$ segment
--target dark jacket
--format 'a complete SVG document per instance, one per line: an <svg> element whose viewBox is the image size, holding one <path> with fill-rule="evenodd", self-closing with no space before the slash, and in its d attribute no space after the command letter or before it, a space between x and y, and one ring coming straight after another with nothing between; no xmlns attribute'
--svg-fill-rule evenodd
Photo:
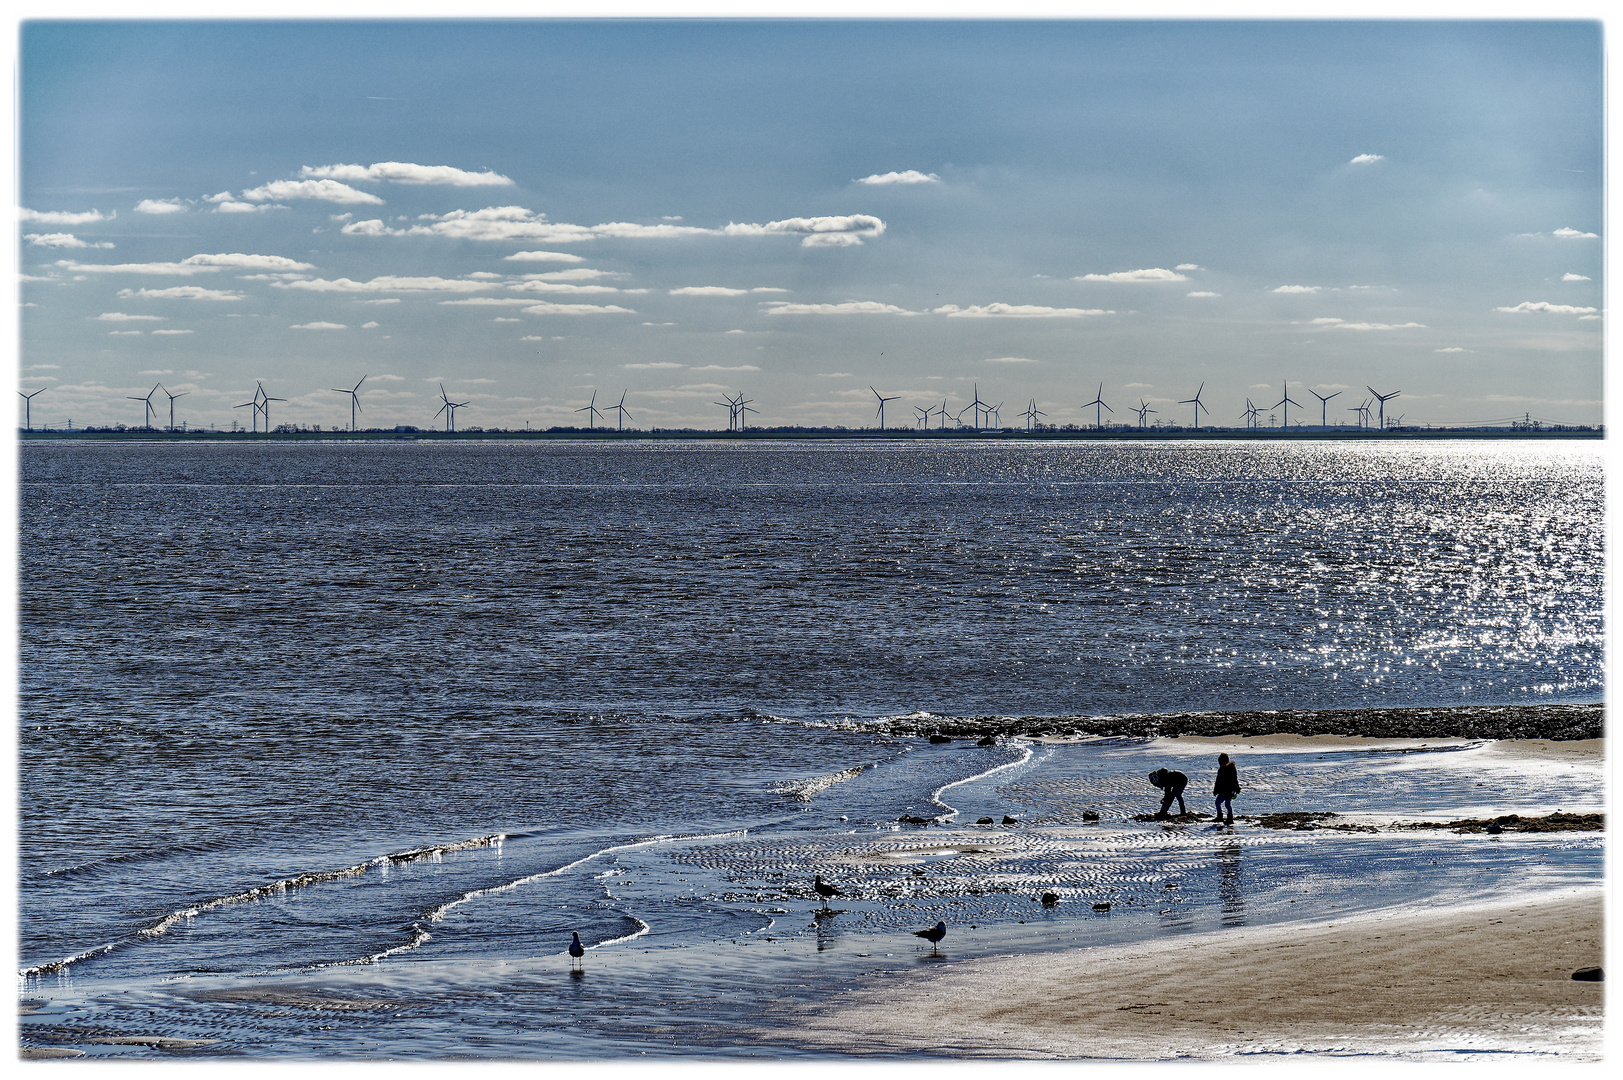
<svg viewBox="0 0 1623 1080"><path fill-rule="evenodd" d="M1240 793L1236 763L1230 762L1219 767L1214 788L1214 795L1218 798L1229 799Z"/></svg>

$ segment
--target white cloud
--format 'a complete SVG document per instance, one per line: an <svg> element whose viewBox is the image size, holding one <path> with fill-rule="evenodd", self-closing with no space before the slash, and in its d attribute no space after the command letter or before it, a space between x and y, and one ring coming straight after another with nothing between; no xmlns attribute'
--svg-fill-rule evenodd
<svg viewBox="0 0 1623 1080"><path fill-rule="evenodd" d="M673 296L715 296L732 297L750 294L750 289L738 289L719 286L690 286L669 290L669 294Z"/></svg>
<svg viewBox="0 0 1623 1080"><path fill-rule="evenodd" d="M623 368L629 370L669 370L686 368L684 364L673 362L649 362L647 363L633 363L620 365Z"/></svg>
<svg viewBox="0 0 1623 1080"><path fill-rule="evenodd" d="M527 335L520 338L521 341L536 342L550 340L545 335Z"/></svg>
<svg viewBox="0 0 1623 1080"><path fill-rule="evenodd" d="M802 245L807 247L860 245L863 237L877 237L885 231L885 223L874 215L855 215L784 219L764 224L730 223L720 231L726 235L760 236L778 234L803 235Z"/></svg>
<svg viewBox="0 0 1623 1080"><path fill-rule="evenodd" d="M377 305L382 305L397 304L403 302L399 297L394 298L379 298L359 299L351 301L358 304Z"/></svg>
<svg viewBox="0 0 1623 1080"><path fill-rule="evenodd" d="M1323 287L1317 286L1293 285L1283 285L1270 290L1276 294L1312 294L1322 291Z"/></svg>
<svg viewBox="0 0 1623 1080"><path fill-rule="evenodd" d="M1176 265L1175 269L1179 271L1198 271L1204 269L1200 266L1192 263L1184 263Z"/></svg>
<svg viewBox="0 0 1623 1080"><path fill-rule="evenodd" d="M492 319L493 322L504 323L520 323L524 321L522 319L511 317L497 316Z"/></svg>
<svg viewBox="0 0 1623 1080"><path fill-rule="evenodd" d="M1361 331L1371 331L1390 330L1410 328L1425 328L1424 324L1412 322L1401 324L1390 324L1366 322L1349 322L1335 317L1321 317L1310 320L1310 325L1316 325L1328 328Z"/></svg>
<svg viewBox="0 0 1623 1080"><path fill-rule="evenodd" d="M120 331L110 331L108 336L137 336L143 334L143 331L137 330L122 330Z"/></svg>
<svg viewBox="0 0 1623 1080"><path fill-rule="evenodd" d="M1588 315L1596 312L1597 308L1555 304L1544 302L1523 302L1513 307L1495 307L1495 311L1509 313L1522 313L1541 312L1553 314L1569 314Z"/></svg>
<svg viewBox="0 0 1623 1080"><path fill-rule="evenodd" d="M33 222L42 224L75 225L110 220L117 214L103 215L96 209L85 212L61 212L51 211L41 212L19 207L19 220L23 222Z"/></svg>
<svg viewBox="0 0 1623 1080"><path fill-rule="evenodd" d="M1587 281L1591 280L1590 277L1569 272L1563 275L1561 280L1564 282Z"/></svg>
<svg viewBox="0 0 1623 1080"><path fill-rule="evenodd" d="M322 292L470 292L493 287L490 282L428 277L379 276L362 283L347 278L331 279L303 279L273 282L273 287Z"/></svg>
<svg viewBox="0 0 1623 1080"><path fill-rule="evenodd" d="M290 326L291 329L304 330L341 330L349 328L344 324L320 321L314 321L306 324L298 324Z"/></svg>
<svg viewBox="0 0 1623 1080"><path fill-rule="evenodd" d="M185 211L186 207L183 201L178 199L161 200L149 199L144 199L134 207L136 212L159 215L176 213Z"/></svg>
<svg viewBox="0 0 1623 1080"><path fill-rule="evenodd" d="M250 213L287 208L277 204L257 204L246 202L228 200L217 203L215 213Z"/></svg>
<svg viewBox="0 0 1623 1080"><path fill-rule="evenodd" d="M346 204L382 204L383 200L376 196L330 179L315 180L279 180L242 192L242 200L261 202L278 199L311 199Z"/></svg>
<svg viewBox="0 0 1623 1080"><path fill-rule="evenodd" d="M133 315L120 312L106 312L93 317L100 321L166 321L164 317L152 315Z"/></svg>
<svg viewBox="0 0 1623 1080"><path fill-rule="evenodd" d="M1186 294L1187 297L1196 298L1212 298L1219 297L1221 294L1211 291L1191 291Z"/></svg>
<svg viewBox="0 0 1623 1080"><path fill-rule="evenodd" d="M1162 268L1153 268L1101 274L1089 273L1072 280L1094 282L1131 283L1178 282L1189 280L1186 275Z"/></svg>
<svg viewBox="0 0 1623 1080"><path fill-rule="evenodd" d="M1463 353L1469 351L1461 347L1445 347L1433 350L1436 353Z"/></svg>
<svg viewBox="0 0 1623 1080"><path fill-rule="evenodd" d="M553 280L564 281L593 280L605 277L621 277L625 275L597 269L576 267L571 269L538 273L524 274L525 279L538 280Z"/></svg>
<svg viewBox="0 0 1623 1080"><path fill-rule="evenodd" d="M612 222L595 225L590 230L594 235L618 238L665 239L707 235L715 235L715 230L696 227L669 225L645 225L623 222Z"/></svg>
<svg viewBox="0 0 1623 1080"><path fill-rule="evenodd" d="M1379 161L1384 160L1384 155L1365 153L1354 157L1349 163L1355 165L1361 165L1372 164Z"/></svg>
<svg viewBox="0 0 1623 1080"><path fill-rule="evenodd" d="M515 291L553 293L596 294L617 293L621 291L617 287L601 285L577 285L568 283L537 280L529 280L522 282L509 284L508 288Z"/></svg>
<svg viewBox="0 0 1623 1080"><path fill-rule="evenodd" d="M1010 305L1003 302L962 308L955 305L947 305L933 309L933 313L954 317L988 318L993 317L1024 318L1081 317L1110 314L1114 314L1114 310L1094 309L1060 308L1031 305Z"/></svg>
<svg viewBox="0 0 1623 1080"><path fill-rule="evenodd" d="M548 302L539 302L523 308L524 313L532 314L583 315L608 314L637 314L633 310L613 305L563 304L555 304Z"/></svg>
<svg viewBox="0 0 1623 1080"><path fill-rule="evenodd" d="M1000 357L998 358L987 358L984 362L988 363L1009 364L1037 363L1033 359L1021 357Z"/></svg>
<svg viewBox="0 0 1623 1080"><path fill-rule="evenodd" d="M746 331L739 329L731 329L724 331L724 334L730 335L737 334L741 335L746 333Z"/></svg>
<svg viewBox="0 0 1623 1080"><path fill-rule="evenodd" d="M710 365L695 367L690 370L697 372L719 371L728 372L758 372L763 369L755 365L746 364L734 366Z"/></svg>
<svg viewBox="0 0 1623 1080"><path fill-rule="evenodd" d="M377 328L381 325L375 321L369 321L361 325L361 329L370 329ZM520 321L515 319L513 320L505 320L508 321Z"/></svg>
<svg viewBox="0 0 1623 1080"><path fill-rule="evenodd" d="M870 301L851 301L835 304L805 304L774 301L768 302L765 313L769 315L801 315L805 314L820 315L872 314L914 315L918 313L892 305Z"/></svg>
<svg viewBox="0 0 1623 1080"><path fill-rule="evenodd" d="M303 271L312 269L312 265L277 256L231 253L227 254L197 254L176 263L88 264L59 260L55 265L80 273L136 273L185 276L228 268L286 271Z"/></svg>
<svg viewBox="0 0 1623 1080"><path fill-rule="evenodd" d="M833 372L829 373L819 373L817 377L824 378L849 378L854 377L852 373L840 372Z"/></svg>
<svg viewBox="0 0 1623 1080"><path fill-rule="evenodd" d="M154 336L167 335L186 335L194 332L189 329L159 329L151 331Z"/></svg>
<svg viewBox="0 0 1623 1080"><path fill-rule="evenodd" d="M392 228L377 219L350 223L342 228L343 234L372 236L395 235L436 235L475 241L532 240L555 243L571 243L593 239L593 231L581 226L548 222L545 216L515 205L471 211L456 210L440 216L424 215L432 224L411 226L405 229Z"/></svg>
<svg viewBox="0 0 1623 1080"><path fill-rule="evenodd" d="M48 370L60 370L60 365L48 363L41 363L39 364L32 364L24 366L23 370L27 371Z"/></svg>
<svg viewBox="0 0 1623 1080"><path fill-rule="evenodd" d="M578 263L584 261L583 257L568 253L537 250L535 251L521 251L504 257L506 261L556 262L569 263Z"/></svg>
<svg viewBox="0 0 1623 1080"><path fill-rule="evenodd" d="M117 295L121 298L162 299L184 299L208 301L239 301L244 299L243 294L224 290L213 290L195 286L177 286L163 289L121 289Z"/></svg>
<svg viewBox="0 0 1623 1080"><path fill-rule="evenodd" d="M769 293L786 294L792 291L786 288L772 287L755 287L749 291L753 293Z"/></svg>
<svg viewBox="0 0 1623 1080"><path fill-rule="evenodd" d="M940 183L940 177L933 173L927 174L913 169L901 172L891 172L880 174L873 174L853 181L867 185L889 185L900 184L907 185L927 183Z"/></svg>
<svg viewBox="0 0 1623 1080"><path fill-rule="evenodd" d="M506 176L490 171L476 173L445 165L431 166L399 162L382 162L366 166L355 164L342 164L314 167L306 166L301 169L301 176L342 181L388 181L414 185L479 186L511 186L514 182Z"/></svg>
<svg viewBox="0 0 1623 1080"><path fill-rule="evenodd" d="M1553 231L1552 235L1561 238L1597 238L1597 234L1592 232L1584 232L1567 227L1563 227Z"/></svg>
<svg viewBox="0 0 1623 1080"><path fill-rule="evenodd" d="M113 242L86 242L69 233L51 233L43 234L31 233L24 236L30 245L51 248L94 248L109 249L114 247Z"/></svg>

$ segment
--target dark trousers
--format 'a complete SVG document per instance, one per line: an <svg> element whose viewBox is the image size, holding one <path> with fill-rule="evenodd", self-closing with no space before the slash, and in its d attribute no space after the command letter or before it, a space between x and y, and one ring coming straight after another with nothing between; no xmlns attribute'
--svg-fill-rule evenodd
<svg viewBox="0 0 1623 1080"><path fill-rule="evenodd" d="M1186 784L1170 785L1163 789L1163 800L1159 811L1160 815L1167 815L1172 802L1176 799L1179 805L1180 815L1188 813L1183 798L1183 794Z"/></svg>

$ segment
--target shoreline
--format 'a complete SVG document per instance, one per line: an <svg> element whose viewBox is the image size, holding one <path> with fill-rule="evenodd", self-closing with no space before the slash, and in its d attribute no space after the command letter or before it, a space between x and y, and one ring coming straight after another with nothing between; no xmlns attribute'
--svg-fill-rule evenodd
<svg viewBox="0 0 1623 1080"><path fill-rule="evenodd" d="M1572 980L1573 970L1604 964L1603 888L1586 887L1512 901L1437 909L1404 907L1317 922L1230 929L1126 945L974 959L852 990L794 1018L796 1045L857 1057L900 1055L952 1058L1088 1059L1121 1061L1234 1060L1261 1055L1376 1056L1409 1060L1498 1059L1510 1054L1588 1062L1602 1059L1604 1031L1604 983Z"/></svg>
<svg viewBox="0 0 1623 1080"><path fill-rule="evenodd" d="M891 735L1065 739L1093 737L1249 739L1265 736L1331 736L1367 739L1483 739L1505 741L1574 741L1600 739L1605 735L1605 704L1598 703L1383 707L1352 709L1316 709L1240 710L1060 716L938 716L923 712L888 717L874 727Z"/></svg>

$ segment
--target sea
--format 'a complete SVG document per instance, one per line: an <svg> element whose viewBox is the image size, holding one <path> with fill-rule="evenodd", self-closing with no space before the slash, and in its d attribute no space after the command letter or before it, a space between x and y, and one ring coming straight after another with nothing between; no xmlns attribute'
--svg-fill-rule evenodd
<svg viewBox="0 0 1623 1080"><path fill-rule="evenodd" d="M1145 776L1162 765L1188 773L1191 808L1210 813L1215 754L1170 738L923 738L933 718L1066 718L1206 711L1586 703L1603 700L1604 468L1596 442L447 441L24 442L18 484L18 981L24 1045L94 1058L412 1060L809 1057L794 1020L840 989L976 957L1070 948L1596 884L1605 876L1602 835L1298 830L1139 821L1159 803ZM1511 769L1488 742L1440 738L1419 744L1264 745L1240 754L1239 814L1333 811L1349 822L1602 809L1601 774L1567 763ZM939 945L911 932L945 922Z"/></svg>

